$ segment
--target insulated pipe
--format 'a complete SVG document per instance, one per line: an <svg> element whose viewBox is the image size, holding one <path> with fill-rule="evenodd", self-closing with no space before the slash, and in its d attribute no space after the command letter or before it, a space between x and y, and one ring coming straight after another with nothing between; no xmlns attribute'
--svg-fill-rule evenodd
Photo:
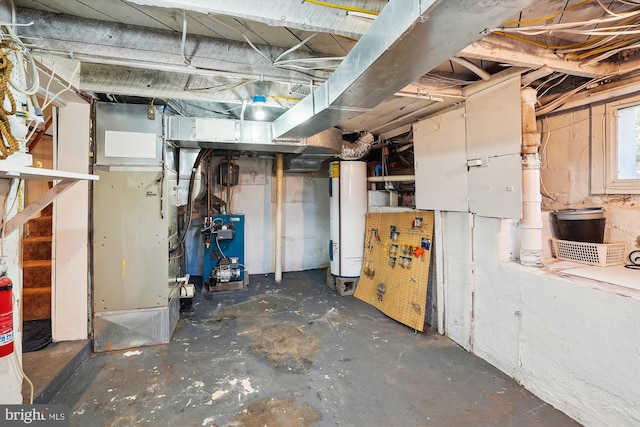
<svg viewBox="0 0 640 427"><path fill-rule="evenodd" d="M278 154L276 160L276 213L275 236L275 281L279 284L282 280L282 236L283 214L283 154Z"/></svg>
<svg viewBox="0 0 640 427"><path fill-rule="evenodd" d="M535 105L537 97L537 91L532 88L521 89L522 142L522 199L523 203L522 216L520 223L521 238L520 259L521 264L526 266L539 267L543 265L542 236L542 218L541 209L542 199L540 189L540 176L541 162L538 150L540 146L540 135L536 128Z"/></svg>

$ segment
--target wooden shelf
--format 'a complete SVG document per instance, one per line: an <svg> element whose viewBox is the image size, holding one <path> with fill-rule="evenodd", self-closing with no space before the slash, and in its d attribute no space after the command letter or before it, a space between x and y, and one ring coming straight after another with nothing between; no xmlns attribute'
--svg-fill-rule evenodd
<svg viewBox="0 0 640 427"><path fill-rule="evenodd" d="M80 180L96 180L100 179L97 175L60 171L49 169L24 166L2 163L0 166L0 178L36 179L45 180L59 180L63 179Z"/></svg>
<svg viewBox="0 0 640 427"><path fill-rule="evenodd" d="M10 179L47 180L57 181L52 188L26 207L7 222L4 228L4 234L8 235L19 228L72 186L79 181L98 180L99 176L95 175L70 172L16 165L8 163L0 163L0 178Z"/></svg>

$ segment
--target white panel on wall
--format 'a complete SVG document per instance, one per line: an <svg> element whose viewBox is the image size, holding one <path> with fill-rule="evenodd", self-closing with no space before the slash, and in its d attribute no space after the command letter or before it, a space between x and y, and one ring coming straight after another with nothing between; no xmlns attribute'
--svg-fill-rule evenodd
<svg viewBox="0 0 640 427"><path fill-rule="evenodd" d="M522 202L521 181L521 154L512 154L496 157L489 157L486 166L470 168L468 173L469 191L469 211L487 217L520 219Z"/></svg>
<svg viewBox="0 0 640 427"><path fill-rule="evenodd" d="M472 269L472 243L471 239L472 217L469 213L447 212L442 212L442 241L436 244L442 246L443 260L444 304L440 307L444 308L446 334L453 340L469 351L471 343L473 289L474 285Z"/></svg>
<svg viewBox="0 0 640 427"><path fill-rule="evenodd" d="M520 77L516 76L472 95L466 100L467 151L468 159L484 159L495 156L520 153L521 149L521 136Z"/></svg>
<svg viewBox="0 0 640 427"><path fill-rule="evenodd" d="M116 131L105 131L105 157L141 158L152 159L156 159L156 149L157 135L153 133Z"/></svg>
<svg viewBox="0 0 640 427"><path fill-rule="evenodd" d="M416 207L420 209L468 212L467 195L467 177L465 127L465 108L460 108L420 121L414 125L414 142L416 186L415 191Z"/></svg>

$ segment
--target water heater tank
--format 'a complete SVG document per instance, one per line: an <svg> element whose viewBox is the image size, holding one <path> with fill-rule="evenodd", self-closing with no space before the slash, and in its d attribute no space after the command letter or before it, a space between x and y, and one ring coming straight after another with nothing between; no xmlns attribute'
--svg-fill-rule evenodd
<svg viewBox="0 0 640 427"><path fill-rule="evenodd" d="M331 272L334 276L345 277L359 277L363 261L367 204L367 163L360 161L341 161L330 163L330 262Z"/></svg>

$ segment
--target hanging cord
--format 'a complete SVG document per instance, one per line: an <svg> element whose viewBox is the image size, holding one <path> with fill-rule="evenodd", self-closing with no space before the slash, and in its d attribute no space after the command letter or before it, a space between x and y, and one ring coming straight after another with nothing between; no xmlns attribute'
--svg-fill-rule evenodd
<svg viewBox="0 0 640 427"><path fill-rule="evenodd" d="M13 134L12 134L8 116L16 114L16 104L12 93L7 86L9 82L13 65L6 55L5 50L9 46L4 42L0 44L0 99L8 98L12 109L8 112L3 106L0 110L0 134L4 140L0 147L0 159L5 159L10 155L19 150L19 143Z"/></svg>
<svg viewBox="0 0 640 427"><path fill-rule="evenodd" d="M640 250L634 250L629 254L628 259L630 263L625 265L626 268L640 270Z"/></svg>

